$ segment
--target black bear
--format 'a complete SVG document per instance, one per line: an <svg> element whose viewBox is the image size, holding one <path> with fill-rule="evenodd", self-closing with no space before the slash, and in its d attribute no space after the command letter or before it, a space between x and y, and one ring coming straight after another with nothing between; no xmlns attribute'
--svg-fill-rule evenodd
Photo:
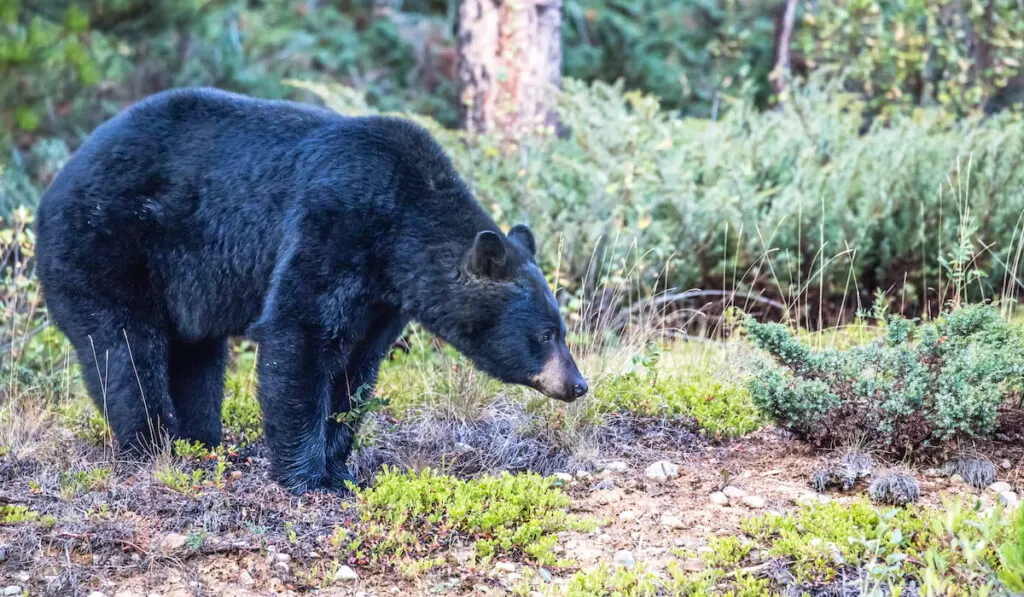
<svg viewBox="0 0 1024 597"><path fill-rule="evenodd" d="M381 360L409 321L417 321L471 359L478 368L505 382L530 386L551 397L570 402L586 393L587 386L566 346L565 327L553 295L535 261L535 240L528 228L518 224L506 234L485 214L435 139L421 127L399 118L345 116L305 104L257 99L213 89L181 89L159 93L133 105L96 129L47 189L37 212L37 269L51 318L73 344L91 397L106 416L122 450L140 451L158 437L187 438L214 445L221 441L221 408L228 337L249 336L259 343L259 397L276 476L290 491L341 490L351 478L345 464L353 442L353 428L333 415L350 411L354 398L373 387Z"/></svg>

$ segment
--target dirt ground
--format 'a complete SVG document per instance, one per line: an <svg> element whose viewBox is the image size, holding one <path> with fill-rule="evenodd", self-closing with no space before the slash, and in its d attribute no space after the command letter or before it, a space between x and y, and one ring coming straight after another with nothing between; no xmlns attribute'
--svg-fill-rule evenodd
<svg viewBox="0 0 1024 597"><path fill-rule="evenodd" d="M84 502L73 503L84 522L78 525L58 524L51 535L24 535L17 525L0 526L0 543L6 551L0 563L0 588L20 587L32 594L89 594L95 590L107 596L292 595L314 591L327 595L507 595L528 570L506 561L485 570L468 566L469 547L455 547L447 555L448 565L410 579L351 562L358 579L336 578L333 560L318 553L336 525L345 525L352 515L343 498L326 495L293 498L268 480L265 461L258 451L240 457L223 496L182 497L143 475L128 478L106 492L106 501L129 514L107 522ZM656 571L675 558L687 569L699 570L703 564L696 556L711 536L739 533L742 519L761 513L793 510L802 500L851 499L861 491L825 496L812 492L807 481L813 471L835 455L813 450L770 427L742 439L716 446L703 446L669 459L680 467L678 476L659 483L645 477L646 462L629 462L624 470L579 474L565 485L574 513L603 521L595 532L562 534L557 550L578 563L575 569L543 571L533 588L536 594L560 595L571 572L604 563L612 566L619 551L629 551L635 560ZM956 480L916 470L924 504L939 506L944 495L971 494L990 504L996 496ZM0 490L0 504L22 502L41 512L54 511L61 498L39 494L27 497ZM999 479L1017 485L1023 455L996 449ZM0 470L0 480L11 488L32 471L7 463ZM197 546L181 532L199 525L208 530ZM262 536L252 525L280 529L282 518L290 521L288 534L268 532ZM726 502L711 496L728 486L734 497ZM29 550L46 555L40 558L18 557ZM69 514L61 509L59 521Z"/></svg>

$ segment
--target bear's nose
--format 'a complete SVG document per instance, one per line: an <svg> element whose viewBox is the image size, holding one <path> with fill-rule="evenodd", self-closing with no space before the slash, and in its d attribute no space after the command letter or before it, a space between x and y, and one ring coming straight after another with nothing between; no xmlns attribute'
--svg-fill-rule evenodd
<svg viewBox="0 0 1024 597"><path fill-rule="evenodd" d="M573 390L574 398L578 398L584 396L588 391L588 387L586 382L581 380L581 381L573 385Z"/></svg>

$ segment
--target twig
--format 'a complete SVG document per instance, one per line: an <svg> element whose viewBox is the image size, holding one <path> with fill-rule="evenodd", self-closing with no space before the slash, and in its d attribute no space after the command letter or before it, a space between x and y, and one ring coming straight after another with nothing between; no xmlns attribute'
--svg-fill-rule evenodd
<svg viewBox="0 0 1024 597"><path fill-rule="evenodd" d="M762 296L738 291L712 290L691 290L680 293L663 294L641 301L622 312L615 318L610 326L613 329L619 329L627 321L629 317L648 308L660 306L670 303L702 297L736 297L766 305L784 311L788 308L785 304Z"/></svg>

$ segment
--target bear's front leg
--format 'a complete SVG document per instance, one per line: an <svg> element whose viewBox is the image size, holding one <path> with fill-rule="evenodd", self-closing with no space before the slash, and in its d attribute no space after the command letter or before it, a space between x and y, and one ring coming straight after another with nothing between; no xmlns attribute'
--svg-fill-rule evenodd
<svg viewBox="0 0 1024 597"><path fill-rule="evenodd" d="M348 365L343 369L342 375L333 377L331 392L331 405L332 415L327 424L327 449L326 453L328 482L333 489L345 491L349 482L357 483L346 465L362 418L365 414L360 407L372 397L381 363L409 320L401 316L397 306L378 304L370 308L366 317L365 337L354 345L348 356Z"/></svg>
<svg viewBox="0 0 1024 597"><path fill-rule="evenodd" d="M265 435L271 451L271 460L278 479L290 491L297 494L324 487L327 480L326 455L327 435L326 426L330 407L331 369L338 362L326 356L323 342L315 331L299 326L286 327L271 324L265 326L261 333L259 371L259 398L263 412Z"/></svg>

